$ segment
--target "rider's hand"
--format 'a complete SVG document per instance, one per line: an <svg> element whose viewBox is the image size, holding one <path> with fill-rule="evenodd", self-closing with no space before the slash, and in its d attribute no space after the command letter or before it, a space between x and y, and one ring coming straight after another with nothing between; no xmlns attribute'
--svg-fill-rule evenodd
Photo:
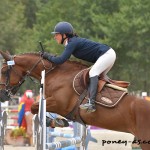
<svg viewBox="0 0 150 150"><path fill-rule="evenodd" d="M44 52L41 56L45 59L46 59L50 58L48 57L51 56L48 52Z"/></svg>

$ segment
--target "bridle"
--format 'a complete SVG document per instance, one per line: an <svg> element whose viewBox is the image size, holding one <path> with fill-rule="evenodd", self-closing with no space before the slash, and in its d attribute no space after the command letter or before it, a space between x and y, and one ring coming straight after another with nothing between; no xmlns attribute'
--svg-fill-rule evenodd
<svg viewBox="0 0 150 150"><path fill-rule="evenodd" d="M50 67L46 67L44 63L44 61L42 57L40 57L31 68L32 69L27 70L25 75L22 75L24 76L18 74L17 70L14 68L15 64L13 65L9 65L5 66L8 67L6 74L6 79L5 83L0 83L0 85L4 86L5 88L0 90L0 101L5 102L3 101L9 100L11 99L11 95L12 97L15 93L16 95L16 93L27 78L29 77L31 78L30 76L32 72L37 66L40 63L42 63L44 69L47 70L46 75L56 67L57 66L52 64L54 63L48 62L52 65ZM21 78L17 84L12 86L10 84L10 74L12 71L18 76ZM14 60L15 56L10 59L14 61Z"/></svg>

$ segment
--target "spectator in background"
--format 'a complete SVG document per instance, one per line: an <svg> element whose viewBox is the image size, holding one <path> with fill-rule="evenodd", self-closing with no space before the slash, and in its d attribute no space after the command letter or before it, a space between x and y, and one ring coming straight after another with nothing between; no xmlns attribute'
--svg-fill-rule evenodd
<svg viewBox="0 0 150 150"><path fill-rule="evenodd" d="M24 127L26 130L28 136L31 137L32 137L32 122L33 114L31 112L31 107L34 102L33 95L33 94L32 90L26 90L24 94L21 98L18 110L19 111L18 118L18 123L19 127Z"/></svg>

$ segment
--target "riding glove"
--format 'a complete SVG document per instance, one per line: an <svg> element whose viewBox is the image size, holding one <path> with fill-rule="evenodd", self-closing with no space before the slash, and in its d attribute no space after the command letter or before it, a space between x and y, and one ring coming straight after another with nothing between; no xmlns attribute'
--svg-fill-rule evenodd
<svg viewBox="0 0 150 150"><path fill-rule="evenodd" d="M48 52L44 52L42 55L43 58L49 60L50 60L51 56L52 57Z"/></svg>

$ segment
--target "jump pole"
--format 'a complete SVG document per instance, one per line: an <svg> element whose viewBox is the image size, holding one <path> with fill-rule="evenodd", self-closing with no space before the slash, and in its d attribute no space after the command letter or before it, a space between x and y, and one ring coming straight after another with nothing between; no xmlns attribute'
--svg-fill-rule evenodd
<svg viewBox="0 0 150 150"><path fill-rule="evenodd" d="M0 150L4 150L4 141L5 131L7 124L7 112L5 111L1 112L0 113L1 113L0 126Z"/></svg>
<svg viewBox="0 0 150 150"><path fill-rule="evenodd" d="M45 71L44 69L41 73L41 78L42 76L41 81L40 93L39 106L39 111L38 116L36 115L33 117L34 123L34 137L35 140L34 141L36 145L36 150L46 150L46 144L45 146L46 141L46 104L45 93L44 95L45 91ZM39 131L35 131L37 128L38 130ZM44 109L45 111L43 111ZM35 137L36 135L36 139Z"/></svg>

